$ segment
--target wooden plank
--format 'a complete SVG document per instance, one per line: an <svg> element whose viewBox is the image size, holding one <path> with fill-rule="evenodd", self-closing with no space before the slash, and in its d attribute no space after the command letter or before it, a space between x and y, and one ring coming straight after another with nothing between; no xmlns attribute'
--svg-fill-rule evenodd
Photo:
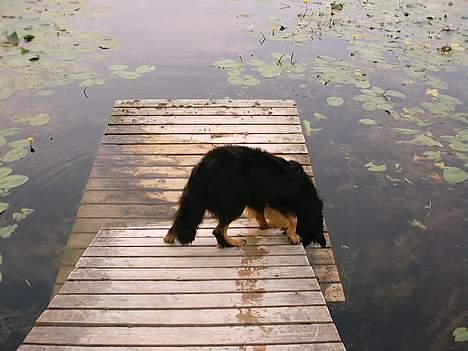
<svg viewBox="0 0 468 351"><path fill-rule="evenodd" d="M167 234L167 230L171 227L172 222L159 228L134 229L120 228L102 228L99 232L100 239L104 239L108 237L113 238L162 238ZM245 227L243 223L236 225L236 221L229 227L229 234L232 236L253 236L251 237L260 236L284 236L283 230L274 228L266 229L261 229L257 227ZM196 240L200 238L213 238L212 232L216 224L212 224L203 222L201 223L205 225L198 228L197 233ZM256 223L254 222L250 224L256 225Z"/></svg>
<svg viewBox="0 0 468 351"><path fill-rule="evenodd" d="M121 145L130 144L184 144L204 143L219 144L235 144L270 143L280 143L291 144L289 143L301 144L305 142L303 134L296 133L282 134L247 134L167 134L153 135L149 134L131 135L105 135L102 140L102 144L117 144Z"/></svg>
<svg viewBox="0 0 468 351"><path fill-rule="evenodd" d="M289 278L313 278L314 274L310 266L285 266L283 267L250 267L228 268L210 267L209 269L201 268L123 268L79 268L72 271L68 278L69 281L78 280L111 280L115 281L120 280L134 281L138 280L165 281L172 280L183 281L226 280L247 279L245 278L260 280L266 279Z"/></svg>
<svg viewBox="0 0 468 351"><path fill-rule="evenodd" d="M191 345L195 346L204 345L239 345L239 340L243 340L243 345L250 345L270 343L282 344L287 343L303 343L340 341L336 327L331 323L317 324L273 325L266 327L261 326L214 326L209 328L197 327L102 327L35 326L25 339L25 343L36 344L68 345L115 346L176 346Z"/></svg>
<svg viewBox="0 0 468 351"><path fill-rule="evenodd" d="M85 257L136 257L140 256L151 257L184 257L199 256L220 257L273 255L271 256L286 255L300 255L300 251L301 247L293 245L279 245L277 246L247 246L239 248L230 248L220 249L215 246L211 247L174 246L161 247L156 250L150 247L89 247L84 254Z"/></svg>
<svg viewBox="0 0 468 351"><path fill-rule="evenodd" d="M81 257L75 267L82 268L161 268L199 268L222 267L230 268L247 267L265 267L288 266L309 266L309 262L305 256L255 256L251 259L242 257L192 257L188 259L184 257L107 257Z"/></svg>
<svg viewBox="0 0 468 351"><path fill-rule="evenodd" d="M260 345L242 346L242 351L345 351L345 348L343 344L338 342L328 343L296 344L266 345L268 344ZM109 346L105 347L81 346L69 346L39 345L33 345L29 344L20 346L19 351L127 351L129 347L123 346ZM240 350L239 346L183 346L179 347L175 346L149 347L138 347L132 346L131 351L238 351Z"/></svg>
<svg viewBox="0 0 468 351"><path fill-rule="evenodd" d="M99 147L99 155L116 154L149 155L174 155L195 154L204 155L215 146L212 144L167 144L147 145L143 144L129 145L116 145L104 144ZM262 144L243 144L246 146L262 149L272 153L291 154L307 154L308 152L305 144Z"/></svg>
<svg viewBox="0 0 468 351"><path fill-rule="evenodd" d="M247 293L200 294L154 295L92 295L88 294L68 295L58 295L53 298L49 306L52 309L105 309L110 310L114 309L123 310L128 309L151 310L211 308L215 309L220 308L272 307L285 306L283 307L303 306L324 305L325 301L320 291L299 291L301 292Z"/></svg>
<svg viewBox="0 0 468 351"><path fill-rule="evenodd" d="M235 99L237 100L229 99L124 99L122 100L116 100L114 106L117 107L176 107L180 108L182 107L186 108L188 107L193 108L208 107L295 107L296 105L295 100L274 100L258 99L254 100L248 99Z"/></svg>
<svg viewBox="0 0 468 351"><path fill-rule="evenodd" d="M321 288L324 296L327 302L343 302L347 299L345 299L345 295L343 287L341 283L330 283L322 282L320 285Z"/></svg>
<svg viewBox="0 0 468 351"><path fill-rule="evenodd" d="M196 123L200 125L245 125L252 124L256 125L260 124L273 125L278 124L282 125L287 124L296 125L300 125L300 118L295 114L290 115L282 115L276 116L272 115L266 116L250 116L244 115L240 116L229 116L229 117L217 115L211 116L158 116L156 119L154 116L142 115L114 115L110 117L109 125L177 125L192 124Z"/></svg>
<svg viewBox="0 0 468 351"><path fill-rule="evenodd" d="M126 189L137 190L182 190L187 182L187 179L183 178L156 179L134 178L89 178L88 182L86 186L86 190L122 190ZM102 213L101 217L105 217Z"/></svg>
<svg viewBox="0 0 468 351"><path fill-rule="evenodd" d="M44 325L97 326L127 326L132 327L155 326L175 326L179 327L192 326L205 326L209 327L227 325L266 325L302 323L333 322L326 306L295 306L295 308L285 307L262 307L211 309L157 310L86 310L80 309L58 310L46 310L38 319L36 325Z"/></svg>
<svg viewBox="0 0 468 351"><path fill-rule="evenodd" d="M232 124L228 125L202 125L196 124L174 125L168 125L164 124L158 125L141 125L135 124L133 125L107 125L105 132L106 135L118 135L151 134L159 135L160 134L210 134L214 133L233 134L250 134L254 133L261 134L277 134L302 133L301 125L297 124L262 124L254 125L256 124L236 125Z"/></svg>
<svg viewBox="0 0 468 351"><path fill-rule="evenodd" d="M154 238L150 237L146 238L115 238L110 237L106 238L97 238L92 242L90 246L95 247L167 247L167 244L160 238ZM244 237L242 236L236 236L230 235L233 237L245 240L245 246L250 246L263 245L267 246L282 245L286 245L290 244L286 235L270 236L263 237L257 236ZM193 247L217 246L217 241L213 235L210 237L202 237L196 238L194 242L190 245Z"/></svg>
<svg viewBox="0 0 468 351"><path fill-rule="evenodd" d="M314 265L314 270L320 283L339 283L340 279L338 271L336 265Z"/></svg>
<svg viewBox="0 0 468 351"><path fill-rule="evenodd" d="M168 166L193 166L198 163L203 155L97 155L94 166ZM311 165L307 155L303 154L279 154L277 155L289 160L294 160L304 165Z"/></svg>
<svg viewBox="0 0 468 351"><path fill-rule="evenodd" d="M177 207L176 205L170 207L166 205L109 205L103 204L101 205L81 205L77 213L77 217L86 218L86 217L93 218L105 217L108 218L122 218L129 217L134 218L171 219L176 211Z"/></svg>
<svg viewBox="0 0 468 351"><path fill-rule="evenodd" d="M195 116L199 117L204 116L273 116L283 116L298 115L297 107L213 107L196 108L164 107L114 107L112 111L112 116L130 116L134 115L143 116Z"/></svg>
<svg viewBox="0 0 468 351"><path fill-rule="evenodd" d="M263 293L272 292L316 291L321 290L316 279L307 278L305 279L288 279L258 280L254 279L238 280L199 281L160 281L156 284L152 281L66 281L59 294L165 294L201 294L214 293L259 292Z"/></svg>

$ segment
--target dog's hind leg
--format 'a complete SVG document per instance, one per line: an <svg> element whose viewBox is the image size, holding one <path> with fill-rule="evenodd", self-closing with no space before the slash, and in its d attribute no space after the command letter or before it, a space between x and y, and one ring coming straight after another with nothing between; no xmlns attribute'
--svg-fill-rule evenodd
<svg viewBox="0 0 468 351"><path fill-rule="evenodd" d="M222 248L229 247L236 247L244 245L246 243L245 240L241 239L236 239L229 236L227 232L228 227L230 223L226 223L222 221L220 221L216 228L213 230L213 234L218 242L218 246Z"/></svg>
<svg viewBox="0 0 468 351"><path fill-rule="evenodd" d="M253 219L253 218L258 222L260 229L266 229L270 228L270 226L267 221L265 217L265 215L263 211L259 211L251 207L246 207L246 215L249 219Z"/></svg>
<svg viewBox="0 0 468 351"><path fill-rule="evenodd" d="M287 235L290 240L293 244L297 244L301 243L301 237L296 233L297 225L297 218L295 215L291 214L287 214L286 218L287 218L290 224L288 228L287 229Z"/></svg>

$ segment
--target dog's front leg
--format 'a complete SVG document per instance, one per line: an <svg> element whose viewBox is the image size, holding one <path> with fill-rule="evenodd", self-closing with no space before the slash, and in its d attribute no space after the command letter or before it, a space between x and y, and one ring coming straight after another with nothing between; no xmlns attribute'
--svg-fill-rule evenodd
<svg viewBox="0 0 468 351"><path fill-rule="evenodd" d="M238 247L243 245L247 242L246 241L242 239L235 239L228 236L227 232L228 226L230 224L223 224L219 223L215 229L213 230L213 234L215 237L220 248L231 247Z"/></svg>
<svg viewBox="0 0 468 351"><path fill-rule="evenodd" d="M291 242L296 245L301 243L301 237L296 233L297 225L297 218L294 214L289 214L288 213L287 218L290 224L288 228L287 229L287 235Z"/></svg>

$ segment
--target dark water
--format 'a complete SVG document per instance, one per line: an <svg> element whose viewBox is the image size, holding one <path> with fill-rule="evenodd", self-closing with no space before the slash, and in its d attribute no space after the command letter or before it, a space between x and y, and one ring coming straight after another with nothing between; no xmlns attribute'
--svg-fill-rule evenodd
<svg viewBox="0 0 468 351"><path fill-rule="evenodd" d="M324 34L300 47L288 42L267 40L263 45L244 28L252 22L262 26L270 15L293 20L303 5L302 1L283 1L292 7L283 10L279 1L183 1L173 2L97 0L88 4L79 0L80 6L108 5L108 19L93 22L78 18L70 19L78 28L105 33L122 40L121 50L113 51L110 60L99 62L85 58L81 59L106 77L104 86L87 87L87 99L76 83L53 89L54 96L40 97L26 91L0 102L1 128L13 126L10 117L16 114L48 113L53 119L45 127L23 127L22 137L34 136L36 152L11 165L15 173L30 176L30 182L15 189L1 201L37 210L18 227L12 238L0 239L3 280L0 284L0 350L14 350L49 301L63 250L105 125L115 98L294 98L297 102L303 118L313 121L314 112L324 113L329 119L313 123L322 130L307 138L321 194L326 203L326 219L333 236L336 259L342 275L347 301L329 306L348 350L462 350L462 344L453 342L452 330L465 324L466 297L463 293L465 273L463 229L466 225L466 183L450 184L430 174L442 172L429 161L414 160L414 154L420 155L430 148L396 141L409 139L391 132L388 126L413 128L391 121L384 111L366 112L350 98L360 92L354 86L322 85L306 72L306 77L265 79L258 86L244 87L230 85L226 79L226 73L211 66L214 61L225 58L269 58L272 52L294 52L298 62L310 62L317 54L349 59L348 43L342 39ZM368 70L370 84L403 92L408 96L402 106L414 106L427 98L424 85L419 82L401 87L402 71ZM466 66L457 66L457 72L439 72L432 74L450 84L442 93L466 101ZM109 77L109 64L125 64L134 67L143 64L154 64L158 69L136 80L126 80ZM438 135L453 134L453 128L465 128L462 122L439 118L432 123L431 130ZM363 166L370 161L387 164L389 170L383 174L370 172ZM324 101L330 94L345 97L345 104L338 108L328 106ZM357 123L361 118L374 118L382 126L368 127ZM422 230L409 224L415 218L428 228ZM1 227L10 223L4 213L0 218ZM393 183L383 175L388 174L401 180ZM463 162L453 161L457 167L463 168ZM457 109L466 112L466 103ZM463 1L454 3L461 9ZM238 17L248 13L254 17Z"/></svg>

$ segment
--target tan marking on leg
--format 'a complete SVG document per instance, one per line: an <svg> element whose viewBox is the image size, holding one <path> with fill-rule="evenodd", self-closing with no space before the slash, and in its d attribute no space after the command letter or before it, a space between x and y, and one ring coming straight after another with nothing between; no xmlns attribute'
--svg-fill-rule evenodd
<svg viewBox="0 0 468 351"><path fill-rule="evenodd" d="M270 226L266 220L264 214L255 210L255 209L248 207L246 207L245 212L247 218L250 219L255 219L258 223L261 229L266 229L270 228Z"/></svg>
<svg viewBox="0 0 468 351"><path fill-rule="evenodd" d="M297 218L296 216L292 214L288 214L286 217L291 225L287 228L287 233L288 237L293 244L298 244L302 241L301 240L300 236L296 233L297 223Z"/></svg>
<svg viewBox="0 0 468 351"><path fill-rule="evenodd" d="M169 244L173 244L174 243L176 239L176 235L173 233L169 231L165 237L163 239L164 242Z"/></svg>
<svg viewBox="0 0 468 351"><path fill-rule="evenodd" d="M223 229L223 236L226 243L230 246L238 247L246 244L246 241L243 239L235 239L227 235L229 234L227 232L228 226L227 224Z"/></svg>
<svg viewBox="0 0 468 351"><path fill-rule="evenodd" d="M275 209L270 207L266 207L265 210L265 214L269 222L271 227L276 228L286 229L290 227L290 223L287 217L286 217L279 211Z"/></svg>

